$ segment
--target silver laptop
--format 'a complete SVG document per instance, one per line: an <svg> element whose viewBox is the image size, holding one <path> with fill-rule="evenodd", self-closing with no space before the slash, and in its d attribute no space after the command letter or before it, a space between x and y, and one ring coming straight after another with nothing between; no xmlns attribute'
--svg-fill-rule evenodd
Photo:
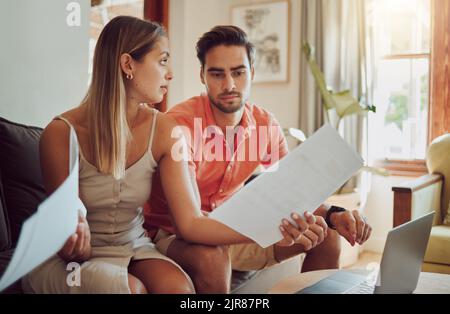
<svg viewBox="0 0 450 314"><path fill-rule="evenodd" d="M322 294L333 293L337 294L341 293L362 294L407 294L411 293L416 289L434 217L434 212L399 226L391 230L388 235L384 249L379 272L367 270L341 270L311 286L297 292L299 294Z"/></svg>

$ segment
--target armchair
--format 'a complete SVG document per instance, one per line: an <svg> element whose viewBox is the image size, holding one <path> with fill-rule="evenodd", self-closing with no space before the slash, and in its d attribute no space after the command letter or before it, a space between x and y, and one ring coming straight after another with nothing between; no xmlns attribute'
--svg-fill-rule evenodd
<svg viewBox="0 0 450 314"><path fill-rule="evenodd" d="M423 267L423 271L450 274L450 214L449 210L450 192L450 134L446 134L437 138L431 143L427 153L426 161L429 174L403 184L392 188L394 195L394 227L427 213L432 211L436 212L427 249L425 255Z"/></svg>

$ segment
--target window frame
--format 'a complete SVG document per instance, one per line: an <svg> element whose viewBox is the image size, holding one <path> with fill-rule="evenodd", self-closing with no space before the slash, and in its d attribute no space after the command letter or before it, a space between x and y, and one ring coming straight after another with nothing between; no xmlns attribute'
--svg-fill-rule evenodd
<svg viewBox="0 0 450 314"><path fill-rule="evenodd" d="M432 24L430 72L430 107L429 124L429 135L428 142L431 143L433 139L439 136L450 132L450 75L449 71L450 63L450 1L432 0Z"/></svg>
<svg viewBox="0 0 450 314"><path fill-rule="evenodd" d="M431 0L431 34L430 53L410 54L406 54L386 56L386 59L422 58L429 56L430 73L428 111L427 141L428 145L437 137L450 132L450 74L448 70L450 63L450 1ZM426 160L419 159L415 160L395 160L386 159L375 161L375 166L382 167L390 171L392 175L411 176L419 176L427 173Z"/></svg>
<svg viewBox="0 0 450 314"><path fill-rule="evenodd" d="M143 13L144 19L149 20L160 23L162 25L163 25L167 32L169 32L169 0L144 0L144 11ZM158 104L155 104L155 106L159 111L164 112L168 110L167 103L167 93L164 97L162 102Z"/></svg>

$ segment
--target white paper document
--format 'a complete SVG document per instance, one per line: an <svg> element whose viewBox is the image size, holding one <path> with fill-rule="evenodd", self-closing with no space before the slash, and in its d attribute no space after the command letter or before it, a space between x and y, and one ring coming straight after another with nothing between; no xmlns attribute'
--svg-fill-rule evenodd
<svg viewBox="0 0 450 314"><path fill-rule="evenodd" d="M78 196L79 186L78 144L75 132L71 127L70 138L70 156L69 175L63 183L59 186L57 190L38 206L37 212L24 222L14 254L9 264L0 281L0 292L31 271L59 251L71 234L75 232L78 221L78 213L80 209L82 214L86 216L86 209Z"/></svg>
<svg viewBox="0 0 450 314"><path fill-rule="evenodd" d="M272 167L276 170L265 172L243 187L240 191L211 213L209 217L219 221L253 240L263 247L267 247L279 241L283 238L279 228L282 218L290 219L291 212L302 214L306 211L312 212L317 208L332 194L363 166L363 160L340 136L336 130L327 123L307 140L292 151L276 165Z"/></svg>

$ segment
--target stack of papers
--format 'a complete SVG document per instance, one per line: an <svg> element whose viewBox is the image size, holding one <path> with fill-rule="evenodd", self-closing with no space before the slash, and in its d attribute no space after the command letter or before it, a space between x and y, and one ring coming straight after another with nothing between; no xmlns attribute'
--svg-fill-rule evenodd
<svg viewBox="0 0 450 314"><path fill-rule="evenodd" d="M80 210L86 216L86 209L79 197L79 176L78 143L75 131L71 127L70 134L70 152L69 175L63 183L59 186L57 190L38 206L36 213L26 220L22 227L18 242L13 256L9 264L0 281L0 291L5 289L19 279L47 260L60 250L71 234L75 233L78 222L78 214Z"/></svg>
<svg viewBox="0 0 450 314"><path fill-rule="evenodd" d="M306 211L312 212L316 209L332 194L363 166L363 160L340 136L336 130L327 123L307 140L297 147L279 162L245 186L236 194L210 214L209 217L217 220L253 240L263 247L267 247L283 239L279 227L283 218L289 219L291 213L296 212L301 215Z"/></svg>

